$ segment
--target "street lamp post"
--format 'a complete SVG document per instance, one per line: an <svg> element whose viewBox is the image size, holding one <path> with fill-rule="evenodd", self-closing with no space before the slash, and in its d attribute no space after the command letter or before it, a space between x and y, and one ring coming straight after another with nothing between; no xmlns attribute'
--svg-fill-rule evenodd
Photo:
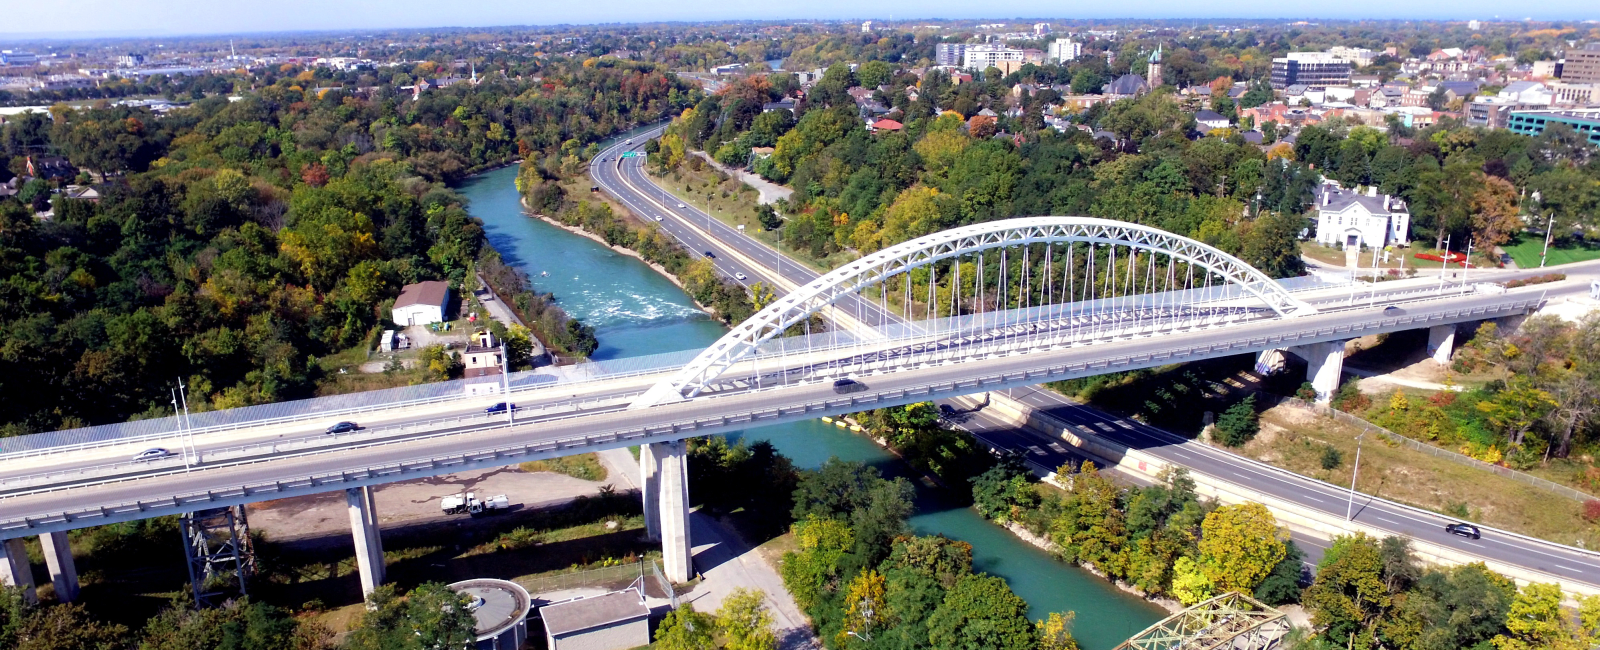
<svg viewBox="0 0 1600 650"><path fill-rule="evenodd" d="M1553 233L1553 212L1549 217L1547 224L1547 232L1546 237L1541 255L1540 268L1545 268L1547 256Z"/></svg>
<svg viewBox="0 0 1600 650"><path fill-rule="evenodd" d="M1361 443L1366 434L1365 432L1357 437L1358 448L1352 475L1352 481L1347 504L1347 522L1353 518L1353 501L1359 469L1359 463L1361 452Z"/></svg>
<svg viewBox="0 0 1600 650"><path fill-rule="evenodd" d="M178 395L182 405L185 434L185 448L184 452L186 467L189 468L189 453L193 449L195 457L195 462L198 462L198 451L194 448L192 436L192 421L190 418L186 397L186 387L181 380L178 383Z"/></svg>

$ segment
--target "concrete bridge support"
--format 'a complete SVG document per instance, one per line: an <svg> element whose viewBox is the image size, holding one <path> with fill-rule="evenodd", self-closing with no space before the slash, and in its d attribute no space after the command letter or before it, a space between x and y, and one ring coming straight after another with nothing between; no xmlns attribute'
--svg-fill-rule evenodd
<svg viewBox="0 0 1600 650"><path fill-rule="evenodd" d="M641 448L639 459L641 474L641 487L646 534L646 539L653 541L661 541L660 474L655 457L655 445L645 443Z"/></svg>
<svg viewBox="0 0 1600 650"><path fill-rule="evenodd" d="M40 534L43 553L51 578L52 585L57 599L61 602L71 602L77 600L81 589L66 531Z"/></svg>
<svg viewBox="0 0 1600 650"><path fill-rule="evenodd" d="M693 574L689 521L689 503L687 465L687 444L683 441L648 444L657 476L660 536L663 550L663 566L667 579L676 583L687 582Z"/></svg>
<svg viewBox="0 0 1600 650"><path fill-rule="evenodd" d="M1456 329L1455 323L1430 327L1428 333L1427 351L1434 361L1441 365L1449 365L1455 345Z"/></svg>
<svg viewBox="0 0 1600 650"><path fill-rule="evenodd" d="M14 538L0 542L0 585L22 589L24 598L29 602L37 602L37 598L31 565L23 538Z"/></svg>
<svg viewBox="0 0 1600 650"><path fill-rule="evenodd" d="M1254 369L1258 375L1267 376L1281 372L1286 366L1285 349L1269 349L1257 353Z"/></svg>
<svg viewBox="0 0 1600 650"><path fill-rule="evenodd" d="M1320 404L1328 404L1339 387L1344 356L1345 341L1332 341L1328 342L1295 347L1290 350L1308 362L1307 379L1311 382L1316 394L1316 402Z"/></svg>
<svg viewBox="0 0 1600 650"><path fill-rule="evenodd" d="M361 584L364 596L370 596L384 580L385 567L380 532L372 487L346 489L347 502Z"/></svg>

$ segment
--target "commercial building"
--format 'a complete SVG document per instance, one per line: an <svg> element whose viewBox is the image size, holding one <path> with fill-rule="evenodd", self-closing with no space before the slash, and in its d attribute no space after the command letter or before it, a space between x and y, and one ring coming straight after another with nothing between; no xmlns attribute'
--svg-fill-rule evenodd
<svg viewBox="0 0 1600 650"><path fill-rule="evenodd" d="M1336 57L1344 59L1351 62L1357 67L1362 67L1369 66L1378 54L1372 50L1364 48L1357 48L1342 46L1336 46L1329 49L1328 53Z"/></svg>
<svg viewBox="0 0 1600 650"><path fill-rule="evenodd" d="M962 66L964 62L967 45L958 43L942 43L937 45L936 50L936 64L942 66Z"/></svg>
<svg viewBox="0 0 1600 650"><path fill-rule="evenodd" d="M1076 60L1082 55L1082 44L1068 38L1052 41L1047 48L1047 61L1057 63Z"/></svg>
<svg viewBox="0 0 1600 650"><path fill-rule="evenodd" d="M1582 50L1568 50L1565 54L1564 63L1559 74L1562 81L1568 83L1600 83L1600 42L1588 43Z"/></svg>
<svg viewBox="0 0 1600 650"><path fill-rule="evenodd" d="M1351 66L1350 61L1327 52L1300 52L1290 53L1285 57L1273 58L1271 84L1276 89L1282 89L1292 85L1301 84L1311 87L1344 86L1350 84Z"/></svg>
<svg viewBox="0 0 1600 650"><path fill-rule="evenodd" d="M1328 182L1323 185L1318 201L1316 240L1322 244L1341 248L1351 246L1377 247L1408 244L1410 212L1402 199L1388 195L1378 195L1375 187L1364 193L1344 189L1336 183Z"/></svg>
<svg viewBox="0 0 1600 650"><path fill-rule="evenodd" d="M1022 63L1027 62L1027 50L1010 48L1003 45L985 45L969 45L965 50L961 67L981 71L991 67L997 67L1000 62L1013 62Z"/></svg>
<svg viewBox="0 0 1600 650"><path fill-rule="evenodd" d="M624 650L650 645L649 619L650 611L639 591L631 588L598 596L580 598L547 605L540 608L540 614L546 629L546 647L550 650Z"/></svg>
<svg viewBox="0 0 1600 650"><path fill-rule="evenodd" d="M493 579L474 579L447 585L454 591L467 595L472 601L469 605L476 623L476 650L521 650L528 638L526 618L531 609L532 601L527 591L515 582Z"/></svg>
<svg viewBox="0 0 1600 650"><path fill-rule="evenodd" d="M1600 145L1600 108L1586 109L1512 111L1507 127L1511 131L1531 136L1540 136L1548 124L1561 123L1569 125L1580 135L1585 137L1590 144Z"/></svg>
<svg viewBox="0 0 1600 650"><path fill-rule="evenodd" d="M450 293L449 283L442 281L425 281L416 284L406 285L392 307L392 321L403 327L444 322Z"/></svg>

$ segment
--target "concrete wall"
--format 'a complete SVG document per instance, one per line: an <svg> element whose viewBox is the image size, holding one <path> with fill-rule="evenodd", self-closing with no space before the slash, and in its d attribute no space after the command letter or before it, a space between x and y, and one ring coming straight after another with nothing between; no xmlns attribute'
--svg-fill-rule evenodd
<svg viewBox="0 0 1600 650"><path fill-rule="evenodd" d="M1056 437L1124 472L1155 480L1168 463L1148 453L1111 442L1080 427L1070 427L1000 393L990 393L991 401L986 412L1015 426L1022 426ZM1224 504L1257 503L1267 506L1281 524L1294 531L1324 539L1361 532L1380 538L1391 534L1386 531L1307 508L1269 494L1191 470L1198 495L1215 499ZM1419 560L1433 565L1450 566L1481 561L1490 569L1514 579L1519 585L1535 582L1558 583L1569 597L1600 595L1600 589L1563 580L1557 576L1507 564L1412 538L1412 551ZM964 402L963 407L975 406L980 400L969 396L956 400Z"/></svg>

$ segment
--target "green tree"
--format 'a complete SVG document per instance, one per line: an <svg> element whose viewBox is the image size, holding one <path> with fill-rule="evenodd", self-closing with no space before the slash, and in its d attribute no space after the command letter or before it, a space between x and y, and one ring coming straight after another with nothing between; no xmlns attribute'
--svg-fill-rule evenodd
<svg viewBox="0 0 1600 650"><path fill-rule="evenodd" d="M1200 564L1188 556L1181 556L1174 563L1171 591L1184 605L1192 605L1212 597L1215 593L1215 586L1208 574Z"/></svg>
<svg viewBox="0 0 1600 650"><path fill-rule="evenodd" d="M1548 392L1536 387L1531 379L1523 375L1514 375L1507 383L1505 387L1489 399L1478 402L1477 409L1485 414L1491 424L1506 434L1511 445L1521 445L1528 430L1558 405Z"/></svg>
<svg viewBox="0 0 1600 650"><path fill-rule="evenodd" d="M1562 611L1561 603L1563 599L1559 585L1550 583L1530 583L1519 591L1510 604L1505 621L1506 632L1492 637L1491 642L1497 650L1580 650L1590 645L1579 640L1569 616Z"/></svg>
<svg viewBox="0 0 1600 650"><path fill-rule="evenodd" d="M1361 533L1352 536L1336 538L1320 564L1314 582L1303 594L1302 602L1311 614L1313 624L1323 630L1324 637L1331 640L1346 639L1348 645L1365 649L1372 646L1380 620L1391 606L1391 597L1383 578L1383 559L1376 542Z"/></svg>
<svg viewBox="0 0 1600 650"><path fill-rule="evenodd" d="M1275 518L1266 507L1257 502L1220 507L1207 515L1202 525L1202 535L1199 545L1200 555L1199 562L1218 591L1234 591L1251 592L1286 555L1286 549L1279 537Z"/></svg>
<svg viewBox="0 0 1600 650"><path fill-rule="evenodd" d="M1284 540L1285 554L1261 582L1255 588L1254 597L1270 605L1281 605L1299 602L1301 594L1300 579L1303 570L1304 554L1292 540Z"/></svg>
<svg viewBox="0 0 1600 650"><path fill-rule="evenodd" d="M710 615L696 612L691 603L684 603L676 609L668 612L656 630L654 647L664 650L715 650L717 646L714 639L716 623Z"/></svg>
<svg viewBox="0 0 1600 650"><path fill-rule="evenodd" d="M777 640L771 628L773 619L766 607L764 593L759 590L736 588L726 596L716 615L716 622L726 641L724 647L730 650L776 650Z"/></svg>
<svg viewBox="0 0 1600 650"><path fill-rule="evenodd" d="M886 627L885 613L886 605L886 583L884 577L875 570L864 570L851 581L845 591L844 604L845 608L843 625L835 640L840 647L849 647L858 643L869 644L882 627Z"/></svg>
<svg viewBox="0 0 1600 650"><path fill-rule="evenodd" d="M1046 620L1036 621L1036 634L1039 639L1039 650L1079 650L1079 645L1071 632L1072 623L1075 617L1075 612L1060 613L1051 611Z"/></svg>
<svg viewBox="0 0 1600 650"><path fill-rule="evenodd" d="M1027 604L1012 592L1002 578L969 574L958 580L928 620L928 645L943 650L1033 650L1037 644L1034 628L1026 618Z"/></svg>
<svg viewBox="0 0 1600 650"><path fill-rule="evenodd" d="M1251 394L1235 403L1222 413L1215 423L1215 429L1218 441L1229 447L1238 447L1254 438L1259 429L1259 416L1255 408L1255 395Z"/></svg>
<svg viewBox="0 0 1600 650"><path fill-rule="evenodd" d="M476 640L476 621L469 606L468 597L441 583L429 582L418 586L400 598L392 586L384 585L369 596L367 610L360 615L346 640L348 650L431 650L435 648L469 647Z"/></svg>
<svg viewBox="0 0 1600 650"><path fill-rule="evenodd" d="M1280 212L1264 212L1256 220L1244 237L1241 258L1248 264L1274 278L1294 277L1303 274L1305 266L1299 250L1298 240L1301 232L1305 227L1305 219L1297 215Z"/></svg>

